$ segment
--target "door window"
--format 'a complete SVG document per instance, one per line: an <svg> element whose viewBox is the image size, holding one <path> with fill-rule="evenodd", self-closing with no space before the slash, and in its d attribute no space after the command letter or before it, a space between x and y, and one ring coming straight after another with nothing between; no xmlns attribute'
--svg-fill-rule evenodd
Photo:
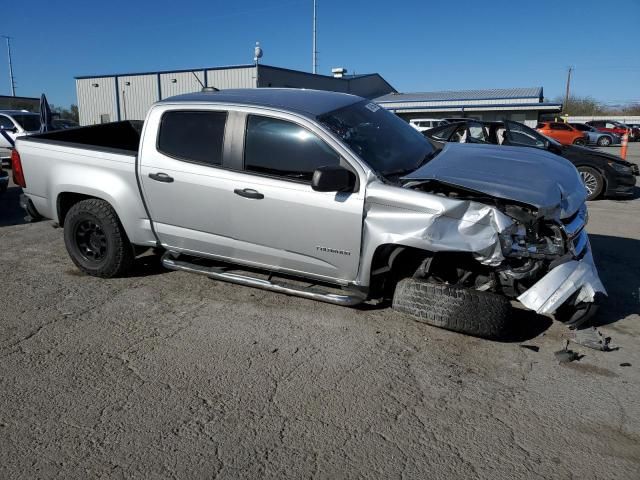
<svg viewBox="0 0 640 480"><path fill-rule="evenodd" d="M278 177L289 180L310 182L315 170L321 166L340 165L340 156L322 140L306 129L291 122L273 118L255 115L249 115L247 122L244 159L244 167L246 171Z"/></svg>
<svg viewBox="0 0 640 480"><path fill-rule="evenodd" d="M470 137L468 141L478 142L485 143L489 143L488 135L486 130L482 124L474 123L469 123L468 126L469 137Z"/></svg>
<svg viewBox="0 0 640 480"><path fill-rule="evenodd" d="M541 148L545 148L545 137L544 137L534 130L522 124L509 121L506 121L505 124L507 128L505 135L508 144L515 145L529 146Z"/></svg>
<svg viewBox="0 0 640 480"><path fill-rule="evenodd" d="M448 124L437 131L431 132L431 136L435 139L443 141L449 141L449 140L453 133L457 128L457 124ZM452 139L452 141L457 141L455 140Z"/></svg>
<svg viewBox="0 0 640 480"><path fill-rule="evenodd" d="M572 129L568 126L564 124L560 123L551 123L551 129L554 130L570 130Z"/></svg>
<svg viewBox="0 0 640 480"><path fill-rule="evenodd" d="M222 156L225 126L227 116L226 112L205 111L168 111L162 117L159 131L157 147L158 151L171 157L187 161L217 166L222 164Z"/></svg>

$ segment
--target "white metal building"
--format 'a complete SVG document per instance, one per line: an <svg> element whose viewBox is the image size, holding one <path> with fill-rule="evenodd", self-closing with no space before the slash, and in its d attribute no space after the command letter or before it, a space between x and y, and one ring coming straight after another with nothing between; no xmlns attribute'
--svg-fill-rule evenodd
<svg viewBox="0 0 640 480"><path fill-rule="evenodd" d="M76 84L80 125L88 125L123 120L139 120L144 119L149 108L156 101L179 94L198 92L206 85L220 89L239 88L278 87L306 88L351 93L368 98L374 98L396 91L380 74L331 76L317 75L306 72L265 65L251 65L232 66L195 69L76 77Z"/></svg>
<svg viewBox="0 0 640 480"><path fill-rule="evenodd" d="M542 113L556 113L562 111L562 104L545 102L542 87L520 88L477 90L447 91L416 93L401 93L393 92L374 99L377 103L407 120L415 118L432 118L465 117L488 121L508 119L521 122L534 127Z"/></svg>

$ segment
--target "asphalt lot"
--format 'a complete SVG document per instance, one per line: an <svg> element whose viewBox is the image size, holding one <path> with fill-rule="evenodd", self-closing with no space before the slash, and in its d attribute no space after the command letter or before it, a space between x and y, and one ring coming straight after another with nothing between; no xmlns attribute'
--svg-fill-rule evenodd
<svg viewBox="0 0 640 480"><path fill-rule="evenodd" d="M591 201L589 231L601 277L610 294L597 319L619 350L603 353L573 344L572 348L585 356L578 362L560 365L554 356L569 333L562 325L529 313L516 314L517 330L507 342L490 342L425 326L388 309L344 308L218 282L187 273L162 271L153 256L142 259L132 277L104 281L79 274L66 254L61 229L53 229L49 221L25 225L17 205L18 191L14 186L0 202L0 283L2 290L0 313L0 478L359 478L600 478L637 479L640 468L640 254L640 188L636 199ZM632 159L640 163L640 144L631 144Z"/></svg>

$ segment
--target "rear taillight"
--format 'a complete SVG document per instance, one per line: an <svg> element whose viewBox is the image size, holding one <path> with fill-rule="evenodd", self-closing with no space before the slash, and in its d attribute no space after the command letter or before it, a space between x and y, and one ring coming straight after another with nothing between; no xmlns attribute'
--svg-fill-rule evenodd
<svg viewBox="0 0 640 480"><path fill-rule="evenodd" d="M13 176L13 182L17 185L23 188L26 188L26 183L22 167L20 155L16 149L12 149L11 161Z"/></svg>

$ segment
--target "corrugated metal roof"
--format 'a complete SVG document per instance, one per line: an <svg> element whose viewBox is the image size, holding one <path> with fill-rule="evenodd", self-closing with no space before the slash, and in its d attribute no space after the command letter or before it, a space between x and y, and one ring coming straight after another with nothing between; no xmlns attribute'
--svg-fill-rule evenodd
<svg viewBox="0 0 640 480"><path fill-rule="evenodd" d="M418 102L422 101L426 102L443 101L486 100L512 99L515 98L531 98L542 99L543 95L543 91L542 87L528 87L526 88L505 88L499 89L443 91L429 92L403 93L392 93L379 97L374 100L378 103L385 102Z"/></svg>

